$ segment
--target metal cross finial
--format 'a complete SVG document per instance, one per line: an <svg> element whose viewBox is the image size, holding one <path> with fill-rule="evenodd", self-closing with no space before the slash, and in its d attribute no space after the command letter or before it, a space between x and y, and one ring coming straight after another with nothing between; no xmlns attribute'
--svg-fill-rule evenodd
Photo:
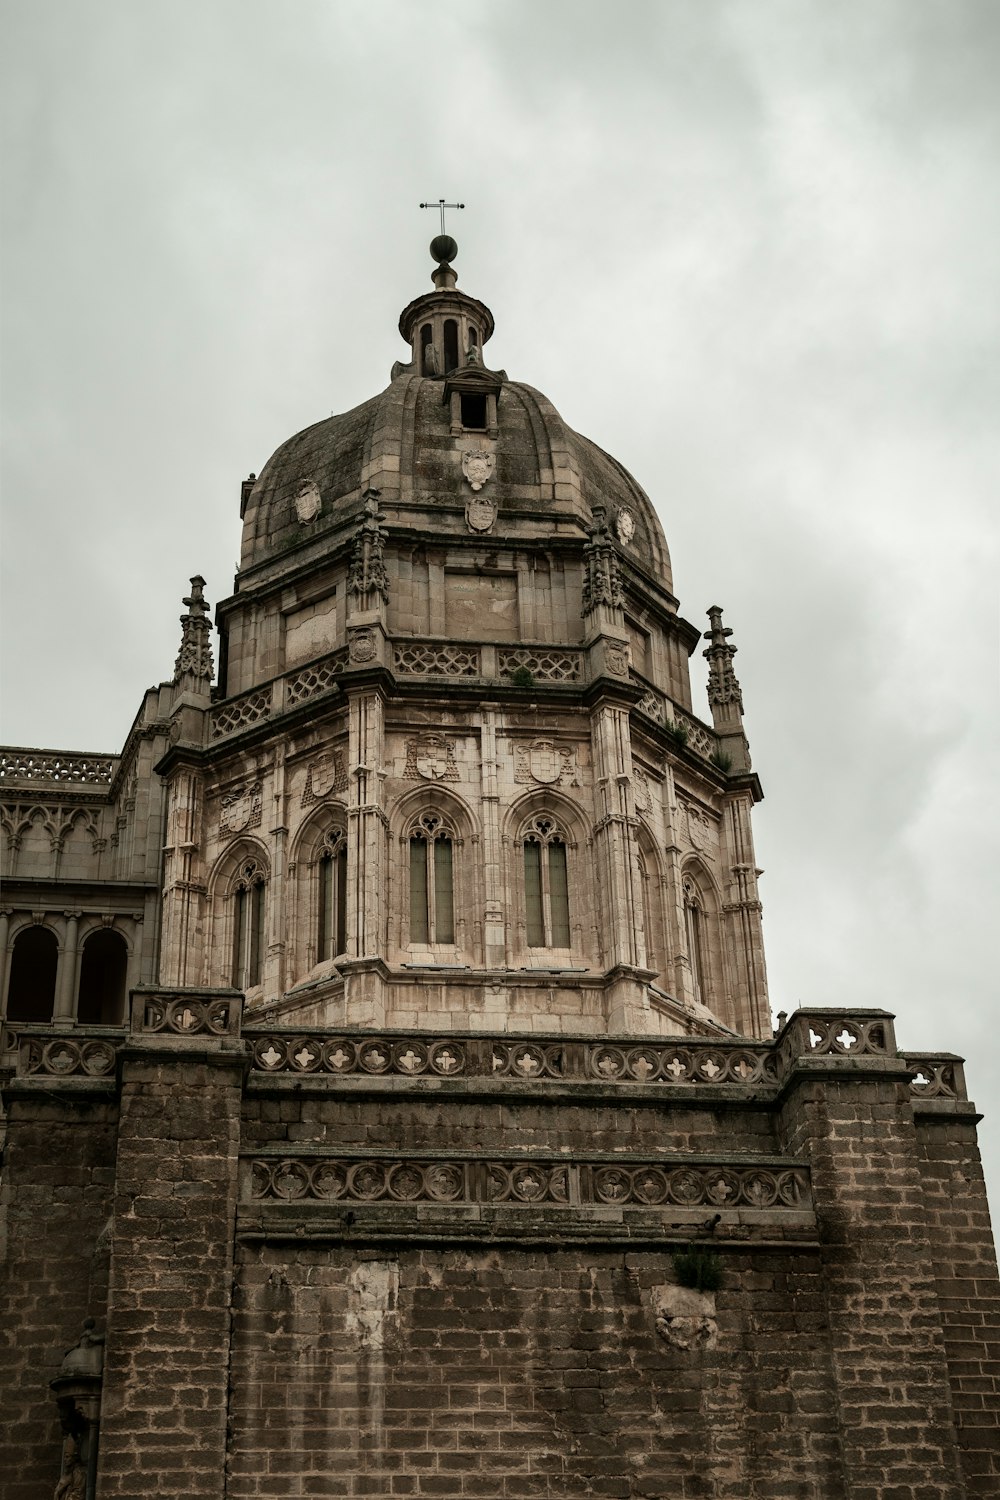
<svg viewBox="0 0 1000 1500"><path fill-rule="evenodd" d="M446 234L445 217L445 209L464 209L465 205L462 203L446 203L442 197L436 203L428 202L423 202L418 206L422 209L438 207L440 211L441 225L441 235Z"/></svg>

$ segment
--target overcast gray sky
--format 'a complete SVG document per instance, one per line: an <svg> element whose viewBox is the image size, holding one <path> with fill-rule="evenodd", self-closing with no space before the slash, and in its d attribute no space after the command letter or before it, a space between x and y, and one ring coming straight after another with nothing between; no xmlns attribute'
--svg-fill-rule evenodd
<svg viewBox="0 0 1000 1500"><path fill-rule="evenodd" d="M1000 1197L1000 1042L997 1024L997 440L1000 229L1000 6L990 0L512 0L444 7L436 0L5 0L3 14L3 740L7 743L116 751L146 686L171 673L188 575L203 571L212 602L230 593L239 543L238 484L291 432L381 390L402 347L395 326L401 306L430 286L427 243L437 224L419 200L458 197L459 284L491 305L498 323L488 362L544 390L569 422L621 458L650 493L664 520L683 612L696 623L718 601L735 630L752 750L767 796L756 818L773 1005L880 1005L896 1012L901 1046L963 1052Z"/></svg>

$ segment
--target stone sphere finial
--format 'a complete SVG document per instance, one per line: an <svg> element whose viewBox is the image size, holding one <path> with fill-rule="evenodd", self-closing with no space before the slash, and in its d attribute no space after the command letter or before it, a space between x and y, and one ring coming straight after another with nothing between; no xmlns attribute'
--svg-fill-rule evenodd
<svg viewBox="0 0 1000 1500"><path fill-rule="evenodd" d="M430 253L432 258L440 264L452 262L456 258L458 251L457 241L449 235L443 233L434 237L430 245Z"/></svg>

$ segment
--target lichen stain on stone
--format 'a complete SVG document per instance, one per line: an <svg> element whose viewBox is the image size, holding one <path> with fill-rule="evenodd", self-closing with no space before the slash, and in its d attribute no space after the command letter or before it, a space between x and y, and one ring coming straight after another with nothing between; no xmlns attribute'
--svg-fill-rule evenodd
<svg viewBox="0 0 1000 1500"><path fill-rule="evenodd" d="M345 1322L348 1333L352 1334L361 1348L379 1350L383 1349L387 1319L395 1315L398 1300L399 1272L398 1261L363 1261L354 1267L350 1276L351 1302L346 1314Z"/></svg>
<svg viewBox="0 0 1000 1500"><path fill-rule="evenodd" d="M649 1289L657 1333L672 1347L689 1352L707 1351L715 1348L718 1341L715 1293L701 1292L671 1284L663 1284Z"/></svg>

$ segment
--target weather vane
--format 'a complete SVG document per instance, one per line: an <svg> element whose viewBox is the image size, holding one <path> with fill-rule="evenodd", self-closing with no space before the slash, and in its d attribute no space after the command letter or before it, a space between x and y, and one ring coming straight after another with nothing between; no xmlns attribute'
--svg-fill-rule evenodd
<svg viewBox="0 0 1000 1500"><path fill-rule="evenodd" d="M445 235L446 231L445 218L445 209L464 209L465 205L462 203L448 203L442 198L434 202L423 202L418 206L422 209L431 208L439 208L440 212L441 228L441 234Z"/></svg>

